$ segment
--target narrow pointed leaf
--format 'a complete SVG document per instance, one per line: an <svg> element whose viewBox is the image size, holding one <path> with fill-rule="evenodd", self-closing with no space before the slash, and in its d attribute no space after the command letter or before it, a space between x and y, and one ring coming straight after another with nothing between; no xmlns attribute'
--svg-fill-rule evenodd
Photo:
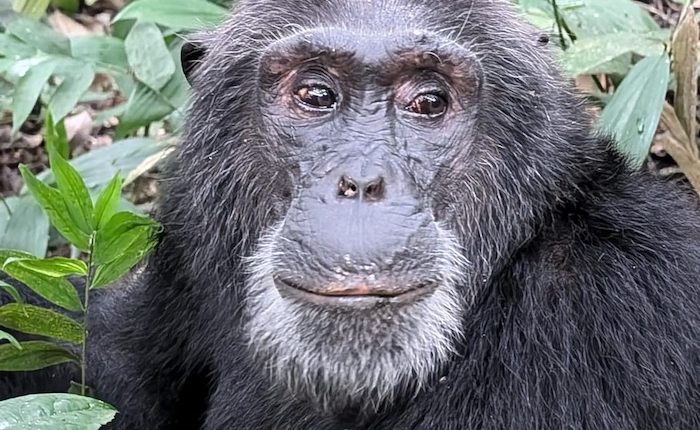
<svg viewBox="0 0 700 430"><path fill-rule="evenodd" d="M121 196L121 192L123 181L120 174L118 172L102 191L99 196L95 205L95 220L98 230L105 226L116 212L118 207Z"/></svg>
<svg viewBox="0 0 700 430"><path fill-rule="evenodd" d="M22 125L29 116L33 109L40 95L42 90L55 69L56 65L53 61L47 60L29 69L19 80L14 90L11 108L13 116L13 122L12 133L17 132Z"/></svg>
<svg viewBox="0 0 700 430"><path fill-rule="evenodd" d="M0 331L0 341L3 340L7 341L13 346L19 350L23 349L22 348L20 344L13 336L8 333L1 330Z"/></svg>
<svg viewBox="0 0 700 430"><path fill-rule="evenodd" d="M83 276L87 275L88 270L85 262L81 260L58 257L43 259L26 259L10 260L10 264L22 267L27 270L32 271L45 276L56 278L60 278L71 275L76 275Z"/></svg>
<svg viewBox="0 0 700 430"><path fill-rule="evenodd" d="M601 127L616 138L618 150L627 157L629 164L635 168L639 168L647 157L652 140L656 131L663 107L670 75L670 61L667 54L659 56L648 57L637 63L616 91L600 117Z"/></svg>
<svg viewBox="0 0 700 430"><path fill-rule="evenodd" d="M26 304L11 303L0 307L0 325L6 328L24 333L48 337L77 344L82 344L84 337L83 327L77 322L68 317L48 309Z"/></svg>
<svg viewBox="0 0 700 430"><path fill-rule="evenodd" d="M13 278L23 283L29 288L37 294L52 303L71 311L81 311L82 305L78 293L74 286L66 279L50 277L27 268L21 264L21 260L14 262L11 261L5 264L2 270Z"/></svg>
<svg viewBox="0 0 700 430"><path fill-rule="evenodd" d="M86 252L89 247L89 236L74 224L63 196L59 191L45 184L37 179L29 170L26 166L22 165L19 168L23 178L27 187L47 214L53 226L70 242L78 248Z"/></svg>
<svg viewBox="0 0 700 430"><path fill-rule="evenodd" d="M45 130L44 137L46 145L56 148L60 155L67 159L70 155L70 147L65 128L64 122L62 121L55 122L50 110L47 110L44 123L46 128Z"/></svg>
<svg viewBox="0 0 700 430"><path fill-rule="evenodd" d="M48 146L49 157L52 172L55 178L58 189L64 199L71 218L77 227L86 235L91 235L94 229L94 210L91 198L88 189L80 175L70 163L59 155L55 147Z"/></svg>
<svg viewBox="0 0 700 430"><path fill-rule="evenodd" d="M222 22L227 14L227 9L205 0L170 0L166 3L161 0L141 0L130 3L120 11L114 19L114 22L130 19L152 22L174 29L198 29L215 26Z"/></svg>
<svg viewBox="0 0 700 430"><path fill-rule="evenodd" d="M135 254L144 249L148 248L151 240L155 235L159 227L158 223L147 217L134 214L130 212L119 212L113 216L105 226L97 232L95 243L95 248L94 259L97 265L108 263L123 254Z"/></svg>
<svg viewBox="0 0 700 430"><path fill-rule="evenodd" d="M23 299L16 288L13 286L5 282L1 281L0 282L0 290L2 290L6 292L15 302L19 303L23 303Z"/></svg>
<svg viewBox="0 0 700 430"><path fill-rule="evenodd" d="M63 393L61 394L36 394L7 400L0 402L0 429L15 430L97 430L102 426L112 421L117 413L116 409L108 404L90 397L81 396L74 394Z"/></svg>
<svg viewBox="0 0 700 430"><path fill-rule="evenodd" d="M46 341L29 341L20 343L22 349L18 350L14 345L8 344L4 344L0 345L0 371L33 371L60 364L70 362L78 362L78 359L70 352L58 346ZM0 402L0 428L12 428L10 427L3 427L7 422L8 416L5 402Z"/></svg>
<svg viewBox="0 0 700 430"><path fill-rule="evenodd" d="M151 240L146 247L134 252L125 253L105 265L98 266L95 277L91 288L95 289L104 287L119 279L127 273L141 261L156 245L156 240ZM148 240L145 236L143 240Z"/></svg>
<svg viewBox="0 0 700 430"><path fill-rule="evenodd" d="M86 93L93 81L95 76L95 72L94 67L90 64L75 61L70 73L62 75L63 80L56 90L49 102L48 107L56 121L61 120L73 110L82 96Z"/></svg>

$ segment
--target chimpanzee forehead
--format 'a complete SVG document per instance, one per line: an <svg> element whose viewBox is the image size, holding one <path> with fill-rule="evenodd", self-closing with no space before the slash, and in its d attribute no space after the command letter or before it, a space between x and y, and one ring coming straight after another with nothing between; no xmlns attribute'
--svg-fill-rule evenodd
<svg viewBox="0 0 700 430"><path fill-rule="evenodd" d="M392 75L408 69L421 68L437 69L442 68L459 68L470 69L469 64L473 58L468 49L452 41L447 40L433 33L418 30L393 33L360 33L340 28L319 28L305 31L282 39L270 46L263 56L263 61L267 61L269 66L280 68L279 72L312 62L343 71L360 70L374 70L383 74Z"/></svg>

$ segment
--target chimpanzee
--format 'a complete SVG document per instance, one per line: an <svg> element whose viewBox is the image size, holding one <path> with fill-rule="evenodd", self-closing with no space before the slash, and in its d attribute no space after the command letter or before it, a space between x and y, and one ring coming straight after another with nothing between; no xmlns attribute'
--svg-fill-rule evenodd
<svg viewBox="0 0 700 430"><path fill-rule="evenodd" d="M229 20L216 31L198 36L183 56L195 90L182 143L169 164L157 218L165 225L162 241L142 272L101 294L90 322L90 382L98 396L121 410L114 427L120 429L630 429L700 429L700 212L687 191L630 169L609 139L596 133L594 119L559 70L536 30L523 22L508 0L240 0ZM55 369L41 381L24 376L0 389L3 396L65 384L71 369Z"/></svg>

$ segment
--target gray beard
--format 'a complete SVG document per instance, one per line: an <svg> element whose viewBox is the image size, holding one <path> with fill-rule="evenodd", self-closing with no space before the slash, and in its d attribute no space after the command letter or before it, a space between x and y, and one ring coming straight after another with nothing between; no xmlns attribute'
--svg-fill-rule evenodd
<svg viewBox="0 0 700 430"><path fill-rule="evenodd" d="M353 409L370 412L400 396L416 392L437 375L440 369L455 352L455 344L462 334L462 318L471 295L458 290L466 264L455 239L446 230L440 229L440 242L436 250L435 276L440 283L433 293L409 304L394 304L365 309L352 309L317 305L281 296L273 281L275 246L282 225L278 225L262 237L256 254L247 261L249 272L246 307L248 314L246 331L252 353L270 374L271 382L295 397L308 401L323 412L337 413Z"/></svg>

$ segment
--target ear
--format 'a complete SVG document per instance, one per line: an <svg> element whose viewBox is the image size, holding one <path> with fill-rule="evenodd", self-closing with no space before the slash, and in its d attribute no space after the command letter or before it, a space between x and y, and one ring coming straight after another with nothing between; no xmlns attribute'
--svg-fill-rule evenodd
<svg viewBox="0 0 700 430"><path fill-rule="evenodd" d="M181 50L181 62L184 73L190 85L192 85L195 72L198 67L201 63L206 53L204 38L198 38L191 38L184 43Z"/></svg>

